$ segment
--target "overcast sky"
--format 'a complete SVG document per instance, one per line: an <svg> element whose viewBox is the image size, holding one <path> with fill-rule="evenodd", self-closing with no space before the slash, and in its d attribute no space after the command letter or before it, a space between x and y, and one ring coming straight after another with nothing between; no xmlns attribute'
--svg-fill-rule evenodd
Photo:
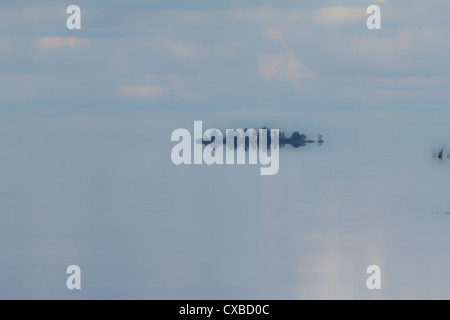
<svg viewBox="0 0 450 320"><path fill-rule="evenodd" d="M137 1L3 1L0 5L0 107L64 106L88 108L113 106L182 110L189 108L229 110L249 109L269 111L291 111L324 112L342 110L380 110L388 112L421 111L444 111L450 98L450 38L449 1L440 0L422 1L415 0L301 1ZM71 4L80 5L82 12L82 30L67 30L66 25L66 7ZM382 30L366 29L366 8L372 4L379 4L382 14Z"/></svg>
<svg viewBox="0 0 450 320"><path fill-rule="evenodd" d="M450 1L446 0L154 0L66 0L0 1L0 234L5 245L0 245L0 297L75 297L65 287L67 265L76 263L83 268L83 297L223 298L374 297L365 287L367 265L378 264L383 268L383 297L449 297L448 229L448 161L431 161L433 148L448 143L450 87ZM204 120L204 128L256 128L266 125L289 134L296 129L314 140L320 132L326 141L322 147L282 148L279 174L264 179L259 174L259 166L175 166L170 159L172 130L192 127L194 120ZM66 8L73 3L81 7L82 30L68 30ZM374 4L381 6L382 30L367 30L367 7Z"/></svg>

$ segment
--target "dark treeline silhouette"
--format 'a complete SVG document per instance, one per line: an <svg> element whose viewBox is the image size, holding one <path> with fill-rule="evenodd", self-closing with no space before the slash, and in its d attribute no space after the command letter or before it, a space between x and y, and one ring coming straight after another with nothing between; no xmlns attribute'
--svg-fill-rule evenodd
<svg viewBox="0 0 450 320"><path fill-rule="evenodd" d="M449 152L448 150L446 155L445 152L446 146L444 146L437 148L433 153L433 158L441 159L441 160L445 158L445 157L449 159L450 159L450 150Z"/></svg>
<svg viewBox="0 0 450 320"><path fill-rule="evenodd" d="M301 134L297 131L293 132L289 138L284 134L286 133L279 131L279 146L283 147L286 145L290 145L295 148L303 147L309 144L316 143L320 146L324 143L322 135L318 133L317 141L312 140L307 138L306 134ZM245 150L248 150L249 147L256 148L259 144L259 130L256 130L256 144L250 146L250 139L247 137L245 137ZM267 130L267 145L269 149L272 143L271 138L271 129L266 127L261 128ZM211 136L211 141L206 141L202 139L202 144L207 145L215 141L215 136ZM238 148L238 138L234 136L234 149ZM226 145L226 134L223 140L223 144ZM248 130L247 128L243 129L244 133Z"/></svg>

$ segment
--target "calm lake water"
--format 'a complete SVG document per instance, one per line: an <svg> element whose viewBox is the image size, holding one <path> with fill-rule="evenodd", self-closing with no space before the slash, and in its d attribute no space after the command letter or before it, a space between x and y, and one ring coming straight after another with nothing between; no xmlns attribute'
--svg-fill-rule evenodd
<svg viewBox="0 0 450 320"><path fill-rule="evenodd" d="M439 161L430 157L434 148L449 141L450 135L445 119L450 119L448 113L422 115L417 113L283 114L252 117L251 113L222 114L196 111L184 114L169 112L116 110L107 114L101 111L41 112L15 111L0 119L0 298L171 299L301 299L360 298L365 299L450 298L450 160ZM209 166L174 166L170 158L171 147L170 134L175 128L185 128L193 132L193 120L204 120L204 128L271 127L290 133L297 129L314 139L320 131L325 140L324 146L310 145L296 150L289 146L280 151L280 170L276 176L260 176L259 165ZM82 274L82 290L69 291L66 287L66 267L72 264L80 265ZM366 286L366 267L375 264L381 267L382 290L369 291Z"/></svg>

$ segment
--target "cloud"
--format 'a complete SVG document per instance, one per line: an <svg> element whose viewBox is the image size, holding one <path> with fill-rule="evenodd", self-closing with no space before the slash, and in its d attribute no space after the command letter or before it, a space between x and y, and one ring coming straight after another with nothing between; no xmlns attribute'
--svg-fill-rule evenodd
<svg viewBox="0 0 450 320"><path fill-rule="evenodd" d="M259 57L260 61L259 70L262 76L268 78L273 77L277 75L290 80L296 80L301 79L302 75L300 71L302 67L296 58L291 52L287 54L278 54L260 55Z"/></svg>
<svg viewBox="0 0 450 320"><path fill-rule="evenodd" d="M184 98L185 99L191 99L193 100L204 99L208 97L206 94L198 94L189 92L186 82L183 78L178 75L169 75L165 76L171 81L171 83L170 87L173 92L180 97Z"/></svg>
<svg viewBox="0 0 450 320"><path fill-rule="evenodd" d="M194 44L189 42L173 41L175 40L164 39L164 43L171 52L178 56L182 58L185 58L192 55L195 52L196 48Z"/></svg>
<svg viewBox="0 0 450 320"><path fill-rule="evenodd" d="M12 38L0 37L0 55L4 54L8 54L12 52L13 52L15 40L17 39Z"/></svg>
<svg viewBox="0 0 450 320"><path fill-rule="evenodd" d="M397 113L395 112L382 110L378 110L373 113L373 116L378 119L391 119L396 117L397 115Z"/></svg>
<svg viewBox="0 0 450 320"><path fill-rule="evenodd" d="M332 7L328 8L322 8L317 10L315 14L315 18L319 24L338 23L351 23L364 21L367 19L366 8L342 7Z"/></svg>
<svg viewBox="0 0 450 320"><path fill-rule="evenodd" d="M138 86L124 86L118 87L116 92L118 96L122 97L135 98L148 99L148 98L152 99L161 97L169 93L169 89L163 86L143 85Z"/></svg>
<svg viewBox="0 0 450 320"><path fill-rule="evenodd" d="M158 78L160 76L157 74L151 73L153 74L147 74L143 77L145 77L145 79L149 80Z"/></svg>
<svg viewBox="0 0 450 320"><path fill-rule="evenodd" d="M39 49L43 50L47 50L50 48L55 48L59 47L68 46L72 47L79 44L83 44L88 45L91 41L91 40L84 38L80 38L68 37L64 38L58 37L41 37L36 40L36 44Z"/></svg>
<svg viewBox="0 0 450 320"><path fill-rule="evenodd" d="M265 28L264 27L263 32L269 39L274 40L279 42L283 42L283 35L281 30L269 26Z"/></svg>
<svg viewBox="0 0 450 320"><path fill-rule="evenodd" d="M50 101L56 105L76 88L80 98L93 104L110 100L112 104L120 102L119 96L149 99L162 98L161 105L179 107L187 103L210 105L213 100L216 107L240 108L240 101L251 101L254 105L275 108L267 97L279 97L280 104L301 101L305 105L312 101L326 109L337 103L347 106L365 104L368 98L401 108L413 104L419 108L423 100L413 98L428 95L434 105L445 106L448 98L450 67L448 62L450 22L445 15L450 4L442 4L439 11L416 0L409 5L402 5L394 1L386 1L382 19L386 28L379 32L368 32L366 25L367 14L364 9L370 4L349 0L339 7L333 7L332 1L326 1L329 7L321 8L325 3L307 2L291 4L275 2L269 6L240 6L227 9L207 10L196 8L173 10L160 10L152 16L152 25L148 25L148 11L146 6L132 12L133 19L126 19L132 13L122 4L109 8L106 15L98 6L85 7L86 13L99 19L89 19L89 27L76 33L65 29L65 10L50 3L40 9L26 10L18 5L8 4L6 10L0 10L0 25L4 26L0 39L0 69L5 73L18 75L3 81L0 103L16 99L21 101L27 96L38 101ZM385 98L393 91L408 92L412 99ZM17 88L24 96L15 98L13 93ZM20 77L23 73L36 75ZM313 70L315 77L309 78Z"/></svg>
<svg viewBox="0 0 450 320"><path fill-rule="evenodd" d="M447 91L450 86L450 77L446 76L413 76L409 77L371 77L366 79L368 80L363 79L361 80L367 81L367 84L374 88L396 90L408 90L412 91L425 90L435 90L433 91L442 90Z"/></svg>
<svg viewBox="0 0 450 320"><path fill-rule="evenodd" d="M279 72L280 67L283 63L283 59L281 54L270 54L268 55L260 55L259 57L260 61L259 70L261 74L262 75L267 78L272 77L278 74Z"/></svg>
<svg viewBox="0 0 450 320"><path fill-rule="evenodd" d="M33 100L37 99L41 96L40 94L47 89L47 81L41 76L37 74L24 74L4 73L0 73L0 95L3 102L7 101L10 102L17 102Z"/></svg>
<svg viewBox="0 0 450 320"><path fill-rule="evenodd" d="M286 62L286 67L285 74L287 78L294 80L298 80L301 76L299 72L301 67L299 63L293 54L289 54L287 57Z"/></svg>

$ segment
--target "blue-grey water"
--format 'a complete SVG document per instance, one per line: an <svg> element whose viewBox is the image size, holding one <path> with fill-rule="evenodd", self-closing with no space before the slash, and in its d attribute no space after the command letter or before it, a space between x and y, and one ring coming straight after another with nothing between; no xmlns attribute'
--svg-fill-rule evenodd
<svg viewBox="0 0 450 320"><path fill-rule="evenodd" d="M104 114L101 110L57 111L10 110L0 121L0 298L177 299L233 299L388 298L450 298L450 196L450 160L436 160L431 157L434 148L449 141L448 113L400 113L366 112L317 114L311 113L218 112L196 111L181 113L166 111L129 110L125 108ZM323 146L311 145L297 149L287 146L280 151L280 170L276 176L260 176L259 165L176 166L172 164L170 133L177 128L185 128L193 132L193 120L203 120L204 129L214 127L221 129L242 127L257 128L266 125L289 133L297 129L314 139L319 132L325 139ZM82 290L66 289L66 267L72 264L80 265ZM375 264L381 267L382 290L367 290L366 267Z"/></svg>

